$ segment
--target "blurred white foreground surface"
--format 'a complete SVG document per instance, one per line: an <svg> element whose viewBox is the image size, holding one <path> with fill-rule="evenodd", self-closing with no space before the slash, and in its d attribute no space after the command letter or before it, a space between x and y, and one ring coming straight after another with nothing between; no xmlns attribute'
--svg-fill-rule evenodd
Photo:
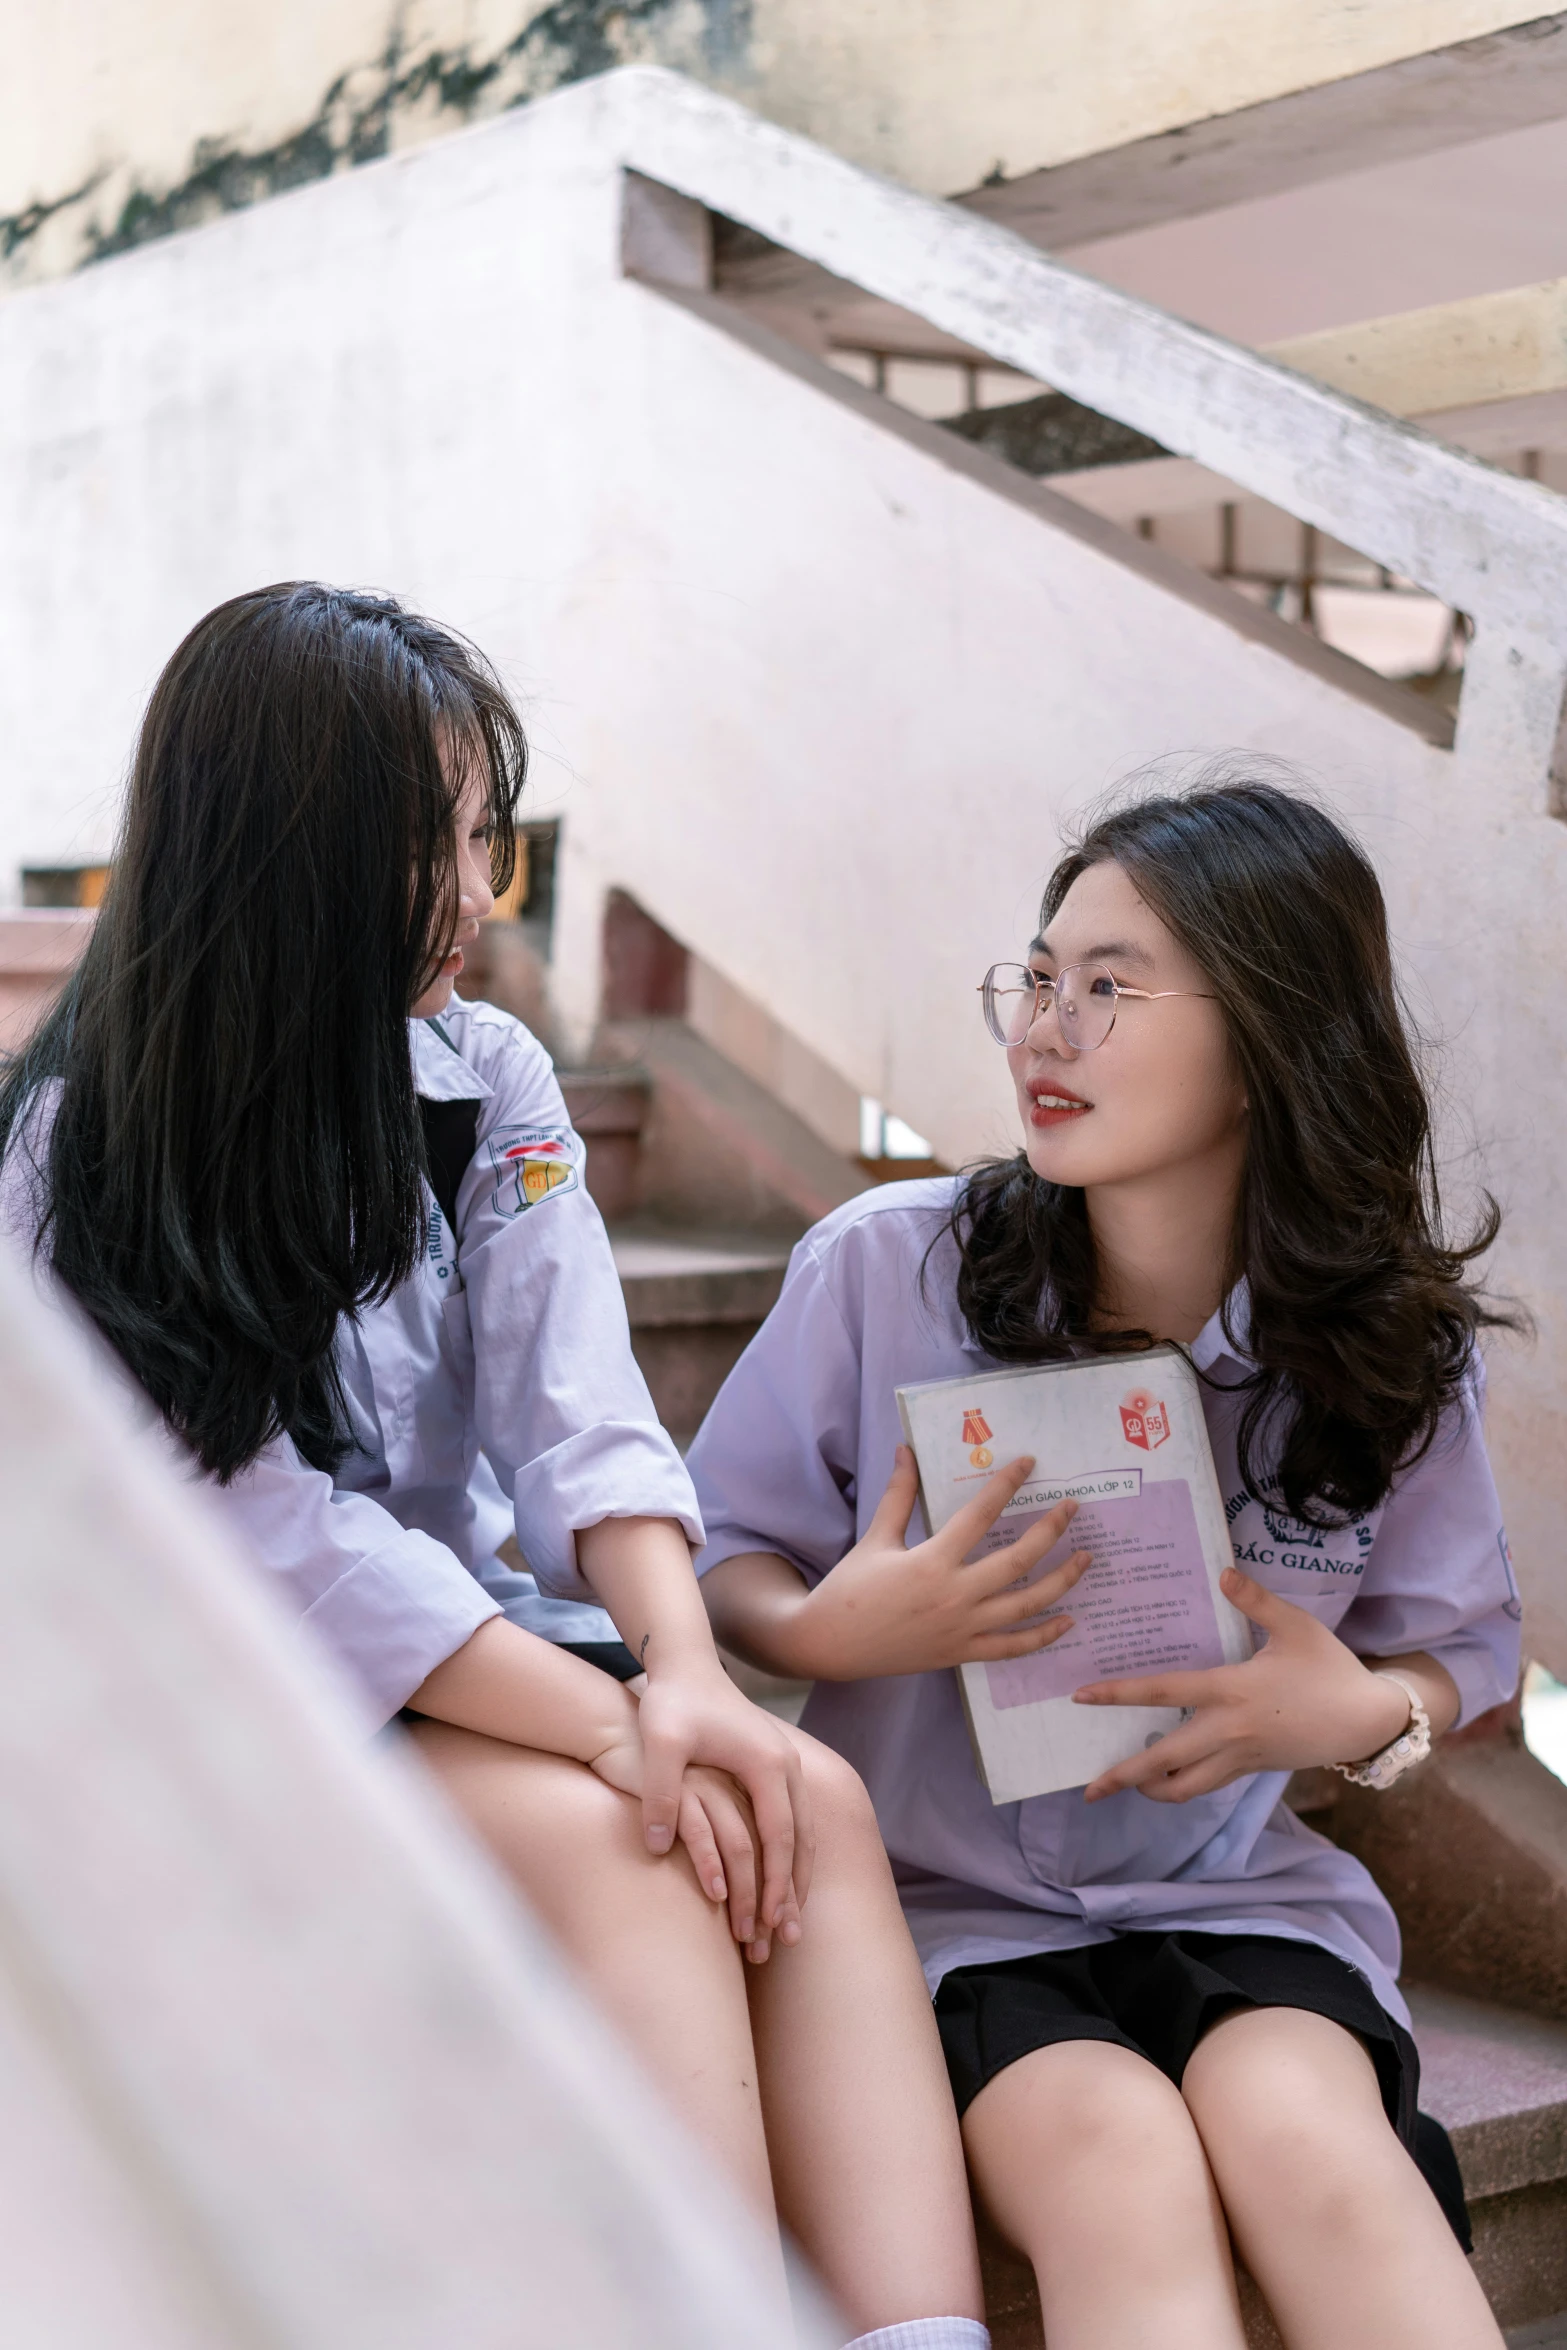
<svg viewBox="0 0 1567 2350"><path fill-rule="evenodd" d="M0 2341L68 2350L705 2350L784 2350L796 2333L767 2306L755 2229L564 1977L558 1958L404 1758L368 1744L349 1704L215 1528L202 1501L136 1429L131 1404L86 1340L40 1302L24 1269L0 1251L0 1655L0 2111Z"/></svg>

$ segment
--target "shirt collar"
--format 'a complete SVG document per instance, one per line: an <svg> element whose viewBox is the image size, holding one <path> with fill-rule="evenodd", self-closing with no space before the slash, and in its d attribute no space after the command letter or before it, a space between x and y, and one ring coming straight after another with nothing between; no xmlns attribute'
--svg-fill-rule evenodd
<svg viewBox="0 0 1567 2350"><path fill-rule="evenodd" d="M1211 1317L1191 1345L1190 1356L1197 1371L1205 1373L1227 1358L1236 1368L1247 1372L1254 1367L1248 1351L1250 1328L1249 1287L1243 1276L1226 1298L1222 1307ZM983 1358L986 1352L960 1317L962 1351ZM1230 1335L1225 1331L1227 1317Z"/></svg>
<svg viewBox="0 0 1567 2350"><path fill-rule="evenodd" d="M1226 1358L1239 1369L1250 1370L1253 1366L1249 1353L1250 1329L1249 1285L1243 1276L1231 1291L1221 1307L1209 1320L1193 1342L1190 1351L1193 1364L1199 1372L1207 1372L1219 1361Z"/></svg>
<svg viewBox="0 0 1567 2350"><path fill-rule="evenodd" d="M449 1037L434 1020L411 1020L409 1026L415 1089L419 1096L430 1101L483 1100L491 1098L492 1088L465 1060Z"/></svg>
<svg viewBox="0 0 1567 2350"><path fill-rule="evenodd" d="M1195 1368L1204 1374L1226 1358L1243 1372L1255 1368L1249 1353L1250 1325L1249 1281L1242 1275L1197 1336L1189 1350ZM957 1315L962 1352L987 1360L986 1349L977 1341L960 1311Z"/></svg>

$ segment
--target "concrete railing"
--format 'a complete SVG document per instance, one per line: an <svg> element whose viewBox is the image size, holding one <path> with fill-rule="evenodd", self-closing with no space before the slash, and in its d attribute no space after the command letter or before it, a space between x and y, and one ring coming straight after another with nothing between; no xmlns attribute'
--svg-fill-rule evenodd
<svg viewBox="0 0 1567 2350"><path fill-rule="evenodd" d="M370 1742L356 1705L268 1597L167 1448L139 1425L118 1380L0 1249L0 1633L10 1686L0 1725L0 2187L7 2215L0 2339L70 2350L545 2350L781 2350L830 2338L778 2314L755 2228L567 1978L559 1957L410 1763Z"/></svg>
<svg viewBox="0 0 1567 2350"><path fill-rule="evenodd" d="M595 85L629 170L735 220L1009 365L1134 428L1406 576L1476 622L1459 722L1469 750L1479 729L1515 771L1522 761L1546 792L1567 688L1567 501L1302 374L1059 262L1007 229L883 179L681 77L656 68L628 68ZM679 221L633 185L628 200L628 265L635 274L693 284L695 242L682 244Z"/></svg>

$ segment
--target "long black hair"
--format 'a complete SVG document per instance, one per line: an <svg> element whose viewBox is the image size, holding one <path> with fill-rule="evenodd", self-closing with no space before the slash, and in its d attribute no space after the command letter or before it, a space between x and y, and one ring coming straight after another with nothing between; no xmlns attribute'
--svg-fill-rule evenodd
<svg viewBox="0 0 1567 2350"><path fill-rule="evenodd" d="M1233 757L1205 770L1180 792L1154 790L1097 818L1060 860L1044 892L1041 932L1085 869L1112 860L1203 971L1219 1002L1249 1103L1247 1159L1233 1227L1227 1287L1246 1277L1250 1327L1235 1333L1250 1361L1238 1450L1247 1491L1316 1526L1366 1512L1386 1495L1394 1472L1423 1456L1464 1380L1478 1328L1521 1318L1485 1305L1465 1270L1495 1240L1500 1212L1487 1196L1477 1232L1461 1243L1444 1239L1427 1097L1397 997L1382 892L1366 855L1317 805L1270 779L1268 763ZM959 1301L974 1340L998 1360L1022 1362L1151 1345L1149 1333L1097 1331L1098 1267L1083 1192L1040 1180L1023 1155L972 1170L954 1205Z"/></svg>
<svg viewBox="0 0 1567 2350"><path fill-rule="evenodd" d="M484 772L497 888L509 879L526 750L521 724L492 671L470 645L386 597L289 582L232 598L196 624L157 680L139 737L110 884L86 953L57 1006L0 1081L0 1151L48 1135L40 1155L39 1247L205 1469L228 1480L284 1430L312 1465L334 1469L350 1446L333 1348L339 1318L387 1295L416 1265L422 1235L424 1153L409 1051L408 1012L450 948L457 920L454 825L468 774Z"/></svg>

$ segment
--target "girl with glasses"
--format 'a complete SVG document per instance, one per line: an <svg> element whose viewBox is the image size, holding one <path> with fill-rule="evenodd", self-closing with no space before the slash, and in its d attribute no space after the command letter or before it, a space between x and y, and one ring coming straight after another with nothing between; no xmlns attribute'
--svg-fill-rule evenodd
<svg viewBox="0 0 1567 2350"><path fill-rule="evenodd" d="M637 1372L611 1254L549 1059L517 1021L452 996L465 953L510 871L526 744L505 692L473 647L389 600L298 582L236 597L196 625L158 680L140 737L112 884L89 947L60 1005L0 1084L0 1223L91 1318L159 1409L186 1471L193 1461L282 1601L334 1655L378 1720L402 1714L419 1755L550 1924L592 1989L755 2208L782 2214L853 2322L907 2350L972 2350L985 2339L959 2140L929 2007L864 1791L839 1758L751 1707L720 1668L691 1567L702 1529L689 1479ZM520 1547L560 1613L497 1554ZM556 1631L619 1631L621 1642L540 1637Z"/></svg>
<svg viewBox="0 0 1567 2350"><path fill-rule="evenodd" d="M986 1025L1008 1054L1024 1147L965 1176L877 1188L829 1217L801 1242L777 1307L723 1389L690 1457L709 1535L698 1569L719 1638L759 1666L816 1682L805 1721L866 1779L932 1989L978 2201L1036 2269L1050 2350L1242 2350L1232 2246L1264 2290L1288 2350L1490 2350L1501 2340L1463 2253L1467 2224L1451 2145L1419 2108L1394 1917L1361 1864L1307 1828L1282 1802L1290 1771L1328 1765L1386 1786L1442 1732L1506 1700L1518 1677L1518 1607L1480 1425L1482 1304L1466 1271L1495 1234L1495 1211L1467 1243L1443 1237L1425 1094L1397 1003L1381 890L1363 854L1320 809L1234 762L1181 795L1153 795L1095 822L1054 870L1027 961L993 968L981 989ZM897 1386L1090 1353L1136 1354L1159 1340L1183 1346L1196 1368L1237 1563L1224 1582L1260 1643L1245 1664L1084 1687L1083 1703L1188 1708L1181 1726L1086 1787L993 1807L974 1765L953 1666L1023 1656L1061 1636L1088 1554L1072 1550L1067 1502L1005 1552L963 1564L1031 1464L1000 1464L977 1500L933 1540L914 1525L915 1465L899 1441Z"/></svg>

